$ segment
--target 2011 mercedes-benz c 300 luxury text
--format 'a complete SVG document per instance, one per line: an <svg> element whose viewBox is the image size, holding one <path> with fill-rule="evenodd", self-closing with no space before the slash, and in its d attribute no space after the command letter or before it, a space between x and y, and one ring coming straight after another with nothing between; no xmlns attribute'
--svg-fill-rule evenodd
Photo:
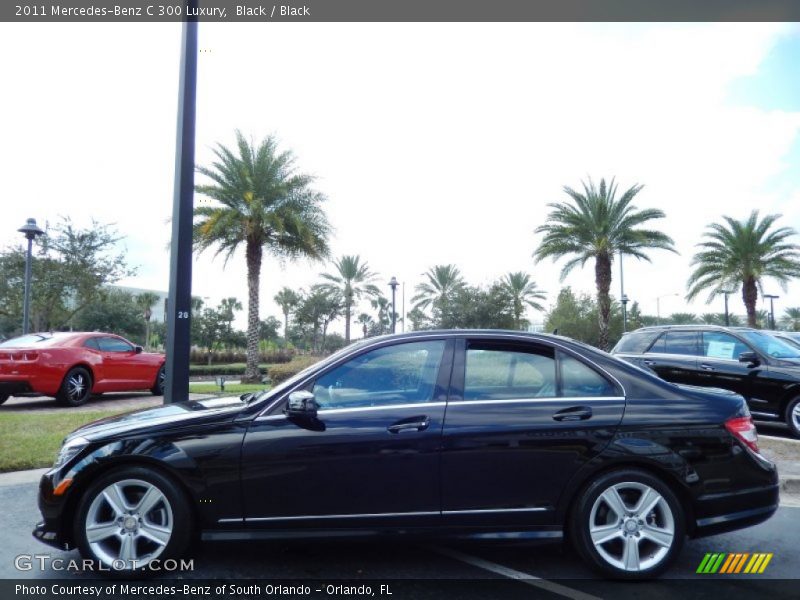
<svg viewBox="0 0 800 600"><path fill-rule="evenodd" d="M771 517L779 505L776 467L759 453L756 433L743 397L733 393L679 387L619 359L567 338L502 331L433 331L374 338L350 346L268 391L239 397L173 404L98 421L69 434L52 469L41 478L39 503L43 518L33 535L59 548L72 548L103 565L145 568L150 561L179 556L196 534L207 540L348 536L366 533L494 538L569 539L590 565L610 577L647 578L663 572L677 555L685 539L749 526Z"/></svg>

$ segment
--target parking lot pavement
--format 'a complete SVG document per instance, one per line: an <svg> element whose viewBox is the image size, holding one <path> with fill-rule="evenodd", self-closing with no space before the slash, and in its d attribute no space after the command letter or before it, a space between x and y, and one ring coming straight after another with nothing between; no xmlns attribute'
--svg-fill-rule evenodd
<svg viewBox="0 0 800 600"><path fill-rule="evenodd" d="M379 541L231 542L202 543L192 549L195 570L176 575L185 579L212 579L242 582L252 578L314 581L339 579L398 580L495 580L524 588L537 587L549 597L568 597L585 600L591 597L629 596L620 592L634 592L637 597L647 589L648 600L668 599L675 591L674 582L681 579L714 581L714 591L721 593L741 592L743 584L754 595L781 597L765 587L770 579L797 578L796 538L800 507L782 506L774 517L765 523L745 530L687 542L677 562L659 582L644 584L622 584L597 580L568 546L560 544L543 545L475 542L383 540ZM77 551L61 552L37 542L29 533L39 516L35 501L36 483L12 483L0 486L0 504L3 508L3 542L0 546L0 578L48 579L65 578L75 580L88 579L88 574L33 568L24 572L15 568L15 558L21 555L47 555L52 558L78 559ZM772 552L774 556L765 573L757 577L697 575L694 571L708 552Z"/></svg>

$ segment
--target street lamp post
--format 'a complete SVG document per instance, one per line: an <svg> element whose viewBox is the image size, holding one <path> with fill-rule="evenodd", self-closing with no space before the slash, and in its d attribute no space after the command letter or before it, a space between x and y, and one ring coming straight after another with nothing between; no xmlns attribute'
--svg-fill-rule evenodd
<svg viewBox="0 0 800 600"><path fill-rule="evenodd" d="M666 294L659 296L656 298L657 302L657 324L661 325L660 314L660 299L672 296L677 296L680 294L676 293L668 293L670 294Z"/></svg>
<svg viewBox="0 0 800 600"><path fill-rule="evenodd" d="M623 324L623 333L627 332L627 313L626 306L629 300L628 296L623 293L621 297L622 310Z"/></svg>
<svg viewBox="0 0 800 600"><path fill-rule="evenodd" d="M776 295L770 295L766 294L763 296L765 299L769 299L770 303L770 329L775 330L774 306L773 301L780 297Z"/></svg>
<svg viewBox="0 0 800 600"><path fill-rule="evenodd" d="M399 284L395 276L392 277L388 285L392 288L392 333L395 333L396 329L396 290Z"/></svg>
<svg viewBox="0 0 800 600"><path fill-rule="evenodd" d="M727 290L722 290L721 292L724 296L724 303L725 325L726 327L730 326L729 308L728 301L728 296L733 293L733 291Z"/></svg>
<svg viewBox="0 0 800 600"><path fill-rule="evenodd" d="M30 312L31 279L32 259L32 245L33 241L36 237L46 233L38 227L34 218L28 218L25 225L16 231L24 234L27 240L27 250L25 268L24 299L23 306L23 324L22 331L23 335L27 334L29 330Z"/></svg>

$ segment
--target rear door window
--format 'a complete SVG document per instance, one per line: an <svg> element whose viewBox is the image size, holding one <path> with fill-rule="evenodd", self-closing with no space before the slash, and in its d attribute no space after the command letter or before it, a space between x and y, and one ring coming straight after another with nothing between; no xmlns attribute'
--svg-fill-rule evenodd
<svg viewBox="0 0 800 600"><path fill-rule="evenodd" d="M694 356L699 355L699 336L698 332L681 331L669 331L664 334L664 344L662 352L666 354Z"/></svg>
<svg viewBox="0 0 800 600"><path fill-rule="evenodd" d="M545 346L511 346L500 344L488 344L478 342L469 344L466 355L464 397L466 401L525 399L544 397L557 397L557 387L555 353L553 349Z"/></svg>
<svg viewBox="0 0 800 600"><path fill-rule="evenodd" d="M659 335L659 331L636 331L623 336L611 353L633 353L640 354L646 352L653 342Z"/></svg>
<svg viewBox="0 0 800 600"><path fill-rule="evenodd" d="M616 386L599 373L587 365L575 358L562 352L558 353L561 375L561 396L566 397L611 397L619 395Z"/></svg>

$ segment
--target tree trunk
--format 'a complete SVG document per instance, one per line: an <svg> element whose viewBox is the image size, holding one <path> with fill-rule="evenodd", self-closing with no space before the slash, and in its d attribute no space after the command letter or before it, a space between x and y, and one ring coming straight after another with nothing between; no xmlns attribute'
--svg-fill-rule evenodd
<svg viewBox="0 0 800 600"><path fill-rule="evenodd" d="M149 346L150 324L150 322L148 318L146 321L145 319L146 328L145 335L144 350L147 351Z"/></svg>
<svg viewBox="0 0 800 600"><path fill-rule="evenodd" d="M246 249L248 288L248 316L246 369L241 383L260 383L260 374L258 366L259 316L259 296L260 274L262 259L262 248L259 244L248 241Z"/></svg>
<svg viewBox="0 0 800 600"><path fill-rule="evenodd" d="M288 318L289 314L287 310L284 314L285 321L284 332L285 344L288 344Z"/></svg>
<svg viewBox="0 0 800 600"><path fill-rule="evenodd" d="M346 321L345 326L345 342L348 346L350 342L350 333L351 305L349 299L345 303L345 317Z"/></svg>
<svg viewBox="0 0 800 600"><path fill-rule="evenodd" d="M611 304L609 292L611 283L611 261L610 256L606 253L600 253L595 260L595 269L599 323L599 348L608 351L609 342L609 333L610 311Z"/></svg>
<svg viewBox="0 0 800 600"><path fill-rule="evenodd" d="M758 295L757 286L754 277L748 277L743 281L742 294L743 301L745 305L747 316L748 326L754 328L757 326L756 317L756 306Z"/></svg>

